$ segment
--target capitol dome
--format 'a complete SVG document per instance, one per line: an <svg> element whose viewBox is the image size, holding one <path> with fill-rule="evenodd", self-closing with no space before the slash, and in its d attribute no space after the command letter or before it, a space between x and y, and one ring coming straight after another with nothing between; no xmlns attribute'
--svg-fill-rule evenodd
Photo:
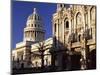
<svg viewBox="0 0 100 75"><path fill-rule="evenodd" d="M32 14L28 16L26 24L26 28L24 28L24 41L40 41L44 40L45 30L44 29L44 25L42 20L39 14L37 12L35 7L34 10Z"/></svg>
<svg viewBox="0 0 100 75"><path fill-rule="evenodd" d="M35 26L35 22L40 22L41 24L39 25L39 24L36 24L37 25L37 27L42 27L42 21L40 15L37 12L35 7L33 13L28 16L28 18L27 18L27 25L28 27L34 27ZM39 25L39 26L38 25Z"/></svg>

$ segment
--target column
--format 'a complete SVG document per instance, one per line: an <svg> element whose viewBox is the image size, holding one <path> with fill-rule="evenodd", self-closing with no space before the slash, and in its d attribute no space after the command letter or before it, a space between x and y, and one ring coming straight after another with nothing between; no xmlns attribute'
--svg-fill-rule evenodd
<svg viewBox="0 0 100 75"><path fill-rule="evenodd" d="M90 17L90 11L88 11L88 27L91 28Z"/></svg>
<svg viewBox="0 0 100 75"><path fill-rule="evenodd" d="M71 34L71 30L72 20L71 19L67 22L69 22L69 34Z"/></svg>
<svg viewBox="0 0 100 75"><path fill-rule="evenodd" d="M74 34L76 31L76 14L74 17Z"/></svg>

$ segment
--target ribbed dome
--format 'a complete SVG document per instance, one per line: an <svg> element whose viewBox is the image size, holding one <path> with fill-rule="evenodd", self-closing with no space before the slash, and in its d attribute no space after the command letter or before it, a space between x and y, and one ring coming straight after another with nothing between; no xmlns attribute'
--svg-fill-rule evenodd
<svg viewBox="0 0 100 75"><path fill-rule="evenodd" d="M43 41L44 39L45 33L44 26L42 25L44 25L42 21L42 20L39 15L36 11L36 8L34 8L34 10L32 14L28 16L26 24L26 27L24 29L24 41L35 41L33 42L39 41Z"/></svg>
<svg viewBox="0 0 100 75"><path fill-rule="evenodd" d="M28 28L29 27L40 28L43 28L43 25L42 20L38 13L37 14L36 8L34 8L33 13L28 16L26 24Z"/></svg>
<svg viewBox="0 0 100 75"><path fill-rule="evenodd" d="M39 14L37 12L35 7L34 10L32 14L28 16L28 19L26 20L40 20Z"/></svg>

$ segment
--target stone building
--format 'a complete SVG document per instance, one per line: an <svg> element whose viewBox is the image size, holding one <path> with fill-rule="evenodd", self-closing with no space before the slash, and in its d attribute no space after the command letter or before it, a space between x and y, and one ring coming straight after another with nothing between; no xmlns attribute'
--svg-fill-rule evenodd
<svg viewBox="0 0 100 75"><path fill-rule="evenodd" d="M30 15L27 20L26 26L24 29L24 37L22 42L16 44L16 46L15 50L12 51L12 59L14 67L20 68L23 67L25 68L30 67L40 67L44 65L45 66L52 66L54 69L56 66L56 70L70 70L89 69L95 69L96 67L96 6L88 5L71 5L61 4L57 4L57 8L55 13L53 14L52 21L52 27L53 37L49 38L46 40L44 40L45 35L45 31L43 25L44 25L42 20L40 16L36 11L36 9L35 8L33 14ZM42 56L44 57L41 57Z"/></svg>
<svg viewBox="0 0 100 75"><path fill-rule="evenodd" d="M57 8L56 13L53 14L53 21L52 19L53 25L53 34L56 50L55 48L54 54L56 51L55 60L54 64L60 68L58 69L65 69L69 68L70 70L79 69L81 68L82 69L96 68L96 29L96 6L88 5L69 5L61 4L57 4ZM68 57L69 56L71 57Z"/></svg>
<svg viewBox="0 0 100 75"><path fill-rule="evenodd" d="M47 45L47 47L45 47L46 52L45 50L44 54L48 54L44 56L44 65L50 65L50 55L48 51L48 50L50 46L51 49L52 39L53 38L48 38L47 40L43 40L45 39L45 34L44 25L42 19L38 13L37 12L35 7L34 10L32 14L28 16L30 17L27 18L26 27L24 29L24 36L23 41L16 44L16 46L15 50L12 51L12 55L13 67L15 68L19 68L23 67L24 68L37 67L41 67L41 55L38 49L41 48L39 44L43 42L44 42L43 46ZM48 64L45 63L47 62ZM49 47L48 46L49 44Z"/></svg>

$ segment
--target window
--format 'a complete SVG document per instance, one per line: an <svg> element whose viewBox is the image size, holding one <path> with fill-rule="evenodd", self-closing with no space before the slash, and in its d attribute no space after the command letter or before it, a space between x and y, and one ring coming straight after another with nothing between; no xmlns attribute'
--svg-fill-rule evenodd
<svg viewBox="0 0 100 75"><path fill-rule="evenodd" d="M90 11L90 16L91 22L95 21L95 8L93 6Z"/></svg>
<svg viewBox="0 0 100 75"><path fill-rule="evenodd" d="M64 6L65 8L65 3Z"/></svg>
<svg viewBox="0 0 100 75"><path fill-rule="evenodd" d="M21 55L21 60L23 60L23 55Z"/></svg>
<svg viewBox="0 0 100 75"><path fill-rule="evenodd" d="M56 22L54 26L54 30L56 33Z"/></svg>
<svg viewBox="0 0 100 75"><path fill-rule="evenodd" d="M69 28L69 23L70 22L66 21L66 28Z"/></svg>
<svg viewBox="0 0 100 75"><path fill-rule="evenodd" d="M92 29L91 27L90 32L91 32L90 37L92 40Z"/></svg>
<svg viewBox="0 0 100 75"><path fill-rule="evenodd" d="M35 21L36 19L36 14L35 16Z"/></svg>
<svg viewBox="0 0 100 75"><path fill-rule="evenodd" d="M78 13L76 16L76 22L77 28L81 27L82 22L82 18L81 13Z"/></svg>
<svg viewBox="0 0 100 75"><path fill-rule="evenodd" d="M35 26L36 28L36 23Z"/></svg>
<svg viewBox="0 0 100 75"><path fill-rule="evenodd" d="M60 4L60 7L62 7L62 4Z"/></svg>
<svg viewBox="0 0 100 75"><path fill-rule="evenodd" d="M33 28L33 23L32 26Z"/></svg>
<svg viewBox="0 0 100 75"><path fill-rule="evenodd" d="M36 31L35 33L35 39L36 37Z"/></svg>
<svg viewBox="0 0 100 75"><path fill-rule="evenodd" d="M38 15L38 19L39 21L39 17Z"/></svg>

